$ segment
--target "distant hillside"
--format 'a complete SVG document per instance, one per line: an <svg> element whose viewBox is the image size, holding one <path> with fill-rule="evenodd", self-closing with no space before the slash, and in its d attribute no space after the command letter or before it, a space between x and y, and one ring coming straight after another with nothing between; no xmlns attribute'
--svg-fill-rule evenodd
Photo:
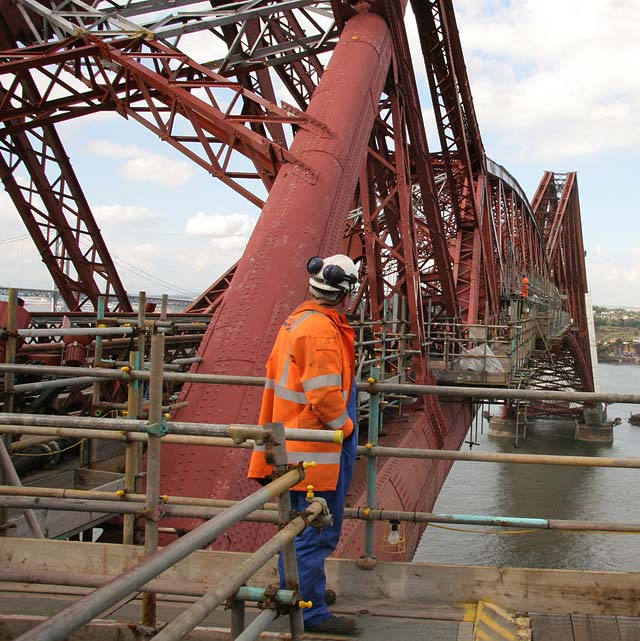
<svg viewBox="0 0 640 641"><path fill-rule="evenodd" d="M640 362L640 308L618 308L598 306L594 306L594 317L598 358L599 362L631 362L636 363Z"/></svg>

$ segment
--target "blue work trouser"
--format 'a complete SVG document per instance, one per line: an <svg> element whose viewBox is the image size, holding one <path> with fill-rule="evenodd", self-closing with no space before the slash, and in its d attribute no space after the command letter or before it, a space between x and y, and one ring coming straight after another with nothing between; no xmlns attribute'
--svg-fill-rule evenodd
<svg viewBox="0 0 640 641"><path fill-rule="evenodd" d="M349 398L348 412L354 423L354 430L351 436L343 442L339 478L335 491L316 492L315 495L325 499L333 518L333 526L320 530L309 525L295 540L300 589L303 599L312 602L312 607L303 611L304 622L305 626L319 625L331 616L325 601L326 579L324 569L324 560L335 550L340 537L346 496L352 478L358 442L358 429L356 417L356 393L354 385ZM305 492L291 491L291 506L293 511L304 511L308 505ZM280 580L281 588L285 588L282 553L279 560Z"/></svg>

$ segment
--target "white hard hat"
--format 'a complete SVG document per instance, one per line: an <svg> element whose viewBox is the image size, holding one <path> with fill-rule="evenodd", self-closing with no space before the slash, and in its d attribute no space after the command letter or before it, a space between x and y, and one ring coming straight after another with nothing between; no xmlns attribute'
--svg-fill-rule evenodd
<svg viewBox="0 0 640 641"><path fill-rule="evenodd" d="M323 259L319 255L308 260L307 269L311 276L308 282L312 288L326 292L341 292L346 293L352 291L358 281L358 269L352 259L345 255L339 254Z"/></svg>

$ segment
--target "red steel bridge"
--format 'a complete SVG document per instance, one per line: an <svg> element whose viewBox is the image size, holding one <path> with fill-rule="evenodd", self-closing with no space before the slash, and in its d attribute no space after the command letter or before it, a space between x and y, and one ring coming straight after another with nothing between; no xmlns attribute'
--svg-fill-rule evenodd
<svg viewBox="0 0 640 641"><path fill-rule="evenodd" d="M476 115L451 0L375 0L265 0L193 2L186 0L0 0L0 171L3 182L70 311L96 306L99 295L107 296L111 310L129 312L131 304L57 130L59 123L102 111L112 111L143 126L206 171L224 189L232 189L262 210L242 259L191 304L189 310L213 314L194 371L260 376L280 322L307 294L306 259L340 251L362 259L365 278L354 305L362 339L391 331L397 354L382 363L382 378L429 383L459 376L455 359L470 346L502 337L513 345L516 331L529 326L514 364L512 349L502 384L522 384L594 390L585 298L587 287L576 174L545 173L531 204L510 172L486 156ZM213 453L203 448L172 446L163 450L163 482L172 493L235 498L250 486L244 481L245 453ZM429 398L409 405L396 404L395 417L386 418L383 439L388 445L458 449L478 406ZM430 509L450 467L446 462L392 461L379 465L380 504L409 510ZM178 420L255 423L261 392L253 388L189 385L183 391ZM425 132L416 69L424 66L438 133L430 151ZM198 63L180 50L183 42L195 32L211 43L212 61ZM229 548L251 547L263 534L247 527L217 544ZM411 58L404 14L415 16L422 56ZM346 525L341 550L357 550L356 524ZM350 496L354 506L364 494L364 474L358 474ZM582 408L545 406L538 414L575 413ZM414 548L421 530L407 529L408 550ZM360 359L360 373L367 375L366 358Z"/></svg>

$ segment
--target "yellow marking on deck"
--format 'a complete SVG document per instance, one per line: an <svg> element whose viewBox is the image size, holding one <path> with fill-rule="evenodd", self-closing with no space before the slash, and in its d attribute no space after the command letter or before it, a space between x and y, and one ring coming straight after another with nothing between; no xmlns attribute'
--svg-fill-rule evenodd
<svg viewBox="0 0 640 641"><path fill-rule="evenodd" d="M501 607L486 601L480 601L477 606L473 632L473 641L531 641L530 618L521 616L516 616Z"/></svg>
<svg viewBox="0 0 640 641"><path fill-rule="evenodd" d="M479 604L471 602L461 603L462 615L462 620L465 622L473 622L476 620L478 605Z"/></svg>

